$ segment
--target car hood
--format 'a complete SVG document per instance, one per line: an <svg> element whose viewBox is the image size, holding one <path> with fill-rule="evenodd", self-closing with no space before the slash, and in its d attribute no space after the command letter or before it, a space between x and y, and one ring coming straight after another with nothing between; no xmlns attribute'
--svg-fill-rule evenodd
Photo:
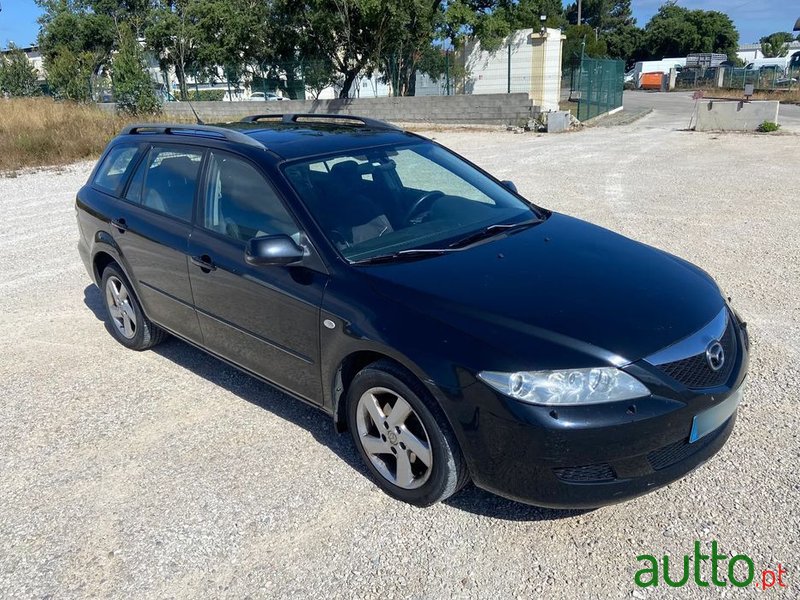
<svg viewBox="0 0 800 600"><path fill-rule="evenodd" d="M677 257L580 220L555 213L545 222L519 232L500 236L458 252L407 262L376 265L361 268L376 292L419 311L449 323L509 355L526 356L537 349L555 344L619 366L645 357L697 331L719 313L724 302L716 284L704 271Z"/></svg>

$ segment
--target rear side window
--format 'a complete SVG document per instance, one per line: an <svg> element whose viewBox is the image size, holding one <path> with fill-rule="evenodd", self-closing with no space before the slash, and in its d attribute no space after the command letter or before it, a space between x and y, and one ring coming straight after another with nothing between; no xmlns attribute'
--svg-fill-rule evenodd
<svg viewBox="0 0 800 600"><path fill-rule="evenodd" d="M198 177L203 156L203 150L173 146L153 146L147 156L141 163L129 187L127 199L159 212L187 222L191 220Z"/></svg>
<svg viewBox="0 0 800 600"><path fill-rule="evenodd" d="M138 151L138 146L122 145L111 149L98 169L92 184L106 191L114 193L119 189L125 178L126 173L131 166L132 162Z"/></svg>

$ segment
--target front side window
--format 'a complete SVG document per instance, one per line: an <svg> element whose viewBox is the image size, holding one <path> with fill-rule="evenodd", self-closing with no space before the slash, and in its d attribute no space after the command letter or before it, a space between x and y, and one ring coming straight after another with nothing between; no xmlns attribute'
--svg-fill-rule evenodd
<svg viewBox="0 0 800 600"><path fill-rule="evenodd" d="M128 188L126 198L158 212L186 221L191 221L198 176L203 156L203 150L163 145L165 146L153 146L135 173Z"/></svg>
<svg viewBox="0 0 800 600"><path fill-rule="evenodd" d="M109 152L98 169L93 181L94 185L108 192L116 192L125 179L125 175L138 151L138 147L130 145L123 145L113 148Z"/></svg>
<svg viewBox="0 0 800 600"><path fill-rule="evenodd" d="M285 175L326 234L347 260L359 261L405 250L444 247L448 242L493 225L520 222L539 217L535 210L508 190L453 154L434 144L417 143L403 146L376 148L309 161L292 163L283 168Z"/></svg>
<svg viewBox="0 0 800 600"><path fill-rule="evenodd" d="M240 241L247 241L255 237L267 235L286 234L299 241L299 229L270 184L250 163L238 157L221 152L212 151L210 155L208 166L208 183L205 195L203 214L203 227Z"/></svg>

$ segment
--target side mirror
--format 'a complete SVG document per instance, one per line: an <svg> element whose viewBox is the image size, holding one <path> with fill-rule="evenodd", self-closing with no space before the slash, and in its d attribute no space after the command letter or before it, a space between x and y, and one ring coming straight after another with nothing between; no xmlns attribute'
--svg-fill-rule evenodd
<svg viewBox="0 0 800 600"><path fill-rule="evenodd" d="M504 180L500 182L507 188L515 193L519 193L518 192L517 188L513 181L508 180Z"/></svg>
<svg viewBox="0 0 800 600"><path fill-rule="evenodd" d="M294 242L292 238L284 234L276 235L259 236L248 241L245 253L245 259L248 264L261 266L266 265L281 266L294 264L302 260L305 254L304 249Z"/></svg>

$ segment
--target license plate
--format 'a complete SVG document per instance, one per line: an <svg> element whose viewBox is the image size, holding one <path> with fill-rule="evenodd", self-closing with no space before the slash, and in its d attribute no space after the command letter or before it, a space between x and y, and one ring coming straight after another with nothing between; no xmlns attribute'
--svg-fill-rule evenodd
<svg viewBox="0 0 800 600"><path fill-rule="evenodd" d="M700 439L718 428L728 420L735 411L742 398L742 386L735 391L725 400L719 404L696 415L693 419L689 442L692 443Z"/></svg>

